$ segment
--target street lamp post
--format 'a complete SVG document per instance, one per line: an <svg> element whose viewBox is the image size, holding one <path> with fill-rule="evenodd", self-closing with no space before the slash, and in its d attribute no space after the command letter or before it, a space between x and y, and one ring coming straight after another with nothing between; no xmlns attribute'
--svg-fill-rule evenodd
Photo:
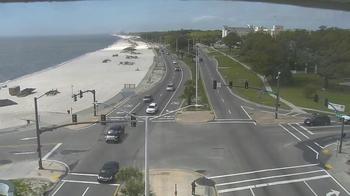
<svg viewBox="0 0 350 196"><path fill-rule="evenodd" d="M149 116L146 116L145 119L145 177L144 175L145 185L144 189L145 193L145 196L149 196L149 178L148 161L148 130Z"/></svg>
<svg viewBox="0 0 350 196"><path fill-rule="evenodd" d="M277 80L277 89L276 96L275 111L275 119L278 119L278 115L279 101L279 96L280 80L280 76L281 72L278 72L278 74L276 78Z"/></svg>
<svg viewBox="0 0 350 196"><path fill-rule="evenodd" d="M38 161L39 169L41 170L43 169L42 162L41 144L40 137L41 132L39 124L38 104L38 99L39 99L44 96L48 96L56 94L56 91L58 90L51 90L43 94L38 97L34 97L35 117L36 128L37 144L37 148L38 156L39 160Z"/></svg>
<svg viewBox="0 0 350 196"><path fill-rule="evenodd" d="M37 149L39 161L38 160L39 169L41 170L43 169L42 162L41 144L40 139L40 131L38 115L38 109L37 102L38 98L36 97L34 97L35 114L36 128L37 144Z"/></svg>
<svg viewBox="0 0 350 196"><path fill-rule="evenodd" d="M198 67L198 46L196 46L196 80L195 78L196 82L195 84L196 86L196 90L195 97L196 95L195 100L195 105L198 105L198 72L199 74Z"/></svg>

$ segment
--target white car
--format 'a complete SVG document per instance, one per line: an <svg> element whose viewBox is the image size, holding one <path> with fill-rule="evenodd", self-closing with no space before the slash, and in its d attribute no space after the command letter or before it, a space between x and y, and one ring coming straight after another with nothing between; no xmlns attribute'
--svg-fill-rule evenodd
<svg viewBox="0 0 350 196"><path fill-rule="evenodd" d="M154 103L150 103L146 110L146 113L149 114L153 114L157 113L158 109L158 107L157 103L152 102Z"/></svg>
<svg viewBox="0 0 350 196"><path fill-rule="evenodd" d="M167 91L174 91L175 89L174 84L173 83L169 83L166 88Z"/></svg>
<svg viewBox="0 0 350 196"><path fill-rule="evenodd" d="M173 64L176 65L177 63L177 61L173 60Z"/></svg>

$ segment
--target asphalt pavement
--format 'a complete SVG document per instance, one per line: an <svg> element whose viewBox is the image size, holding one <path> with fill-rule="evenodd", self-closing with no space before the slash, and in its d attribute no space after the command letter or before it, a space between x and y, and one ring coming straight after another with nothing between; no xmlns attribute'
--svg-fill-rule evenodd
<svg viewBox="0 0 350 196"><path fill-rule="evenodd" d="M257 196L284 195L288 196L303 195L309 196L322 195L350 195L346 189L330 174L323 167L317 156L327 145L334 145L339 127L305 127L300 124L289 124L262 126L256 123L244 109L248 104L232 95L232 91L225 87L214 90L211 83L214 78L220 81L220 76L212 59L199 52L203 60L200 65L200 72L208 92L209 98L216 115L216 120L207 123L189 124L182 124L174 121L171 116L150 123L149 140L149 169L184 169L198 172L215 181L219 195L248 195ZM119 185L115 184L108 185L97 183L96 178L99 170L106 161L115 160L120 162L121 167L127 167L131 166L144 169L144 123L140 120L135 127L130 127L130 123L126 123L126 135L121 143L115 144L107 144L104 140L104 132L107 126L97 124L80 130L60 129L53 132L47 132L42 135L43 153L47 158L61 161L67 164L70 169L69 173L57 186L51 195L111 195ZM133 112L140 116L144 116L147 105L142 102L143 95L152 94L160 107L159 114L174 110L180 107L180 97L183 84L191 75L186 65L180 64L182 72L175 72L172 60L177 57L163 54L163 58L168 70L162 81L149 91L134 96L108 116L111 117L121 117L126 114L122 111ZM35 131L29 131L2 133L0 139L1 144L0 151L2 162L10 161L14 162L24 160L36 160L37 154L28 154L16 155L10 151L35 151ZM177 91L168 92L164 89L169 82L175 83ZM335 140L319 139L333 137ZM346 133L350 131L346 126Z"/></svg>

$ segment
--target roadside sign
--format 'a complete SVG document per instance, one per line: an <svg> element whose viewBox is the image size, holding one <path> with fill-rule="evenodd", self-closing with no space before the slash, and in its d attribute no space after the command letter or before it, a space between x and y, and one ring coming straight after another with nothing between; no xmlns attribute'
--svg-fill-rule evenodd
<svg viewBox="0 0 350 196"><path fill-rule="evenodd" d="M328 105L328 109L332 110L336 109L337 111L344 112L345 110L345 105L342 105L329 102Z"/></svg>

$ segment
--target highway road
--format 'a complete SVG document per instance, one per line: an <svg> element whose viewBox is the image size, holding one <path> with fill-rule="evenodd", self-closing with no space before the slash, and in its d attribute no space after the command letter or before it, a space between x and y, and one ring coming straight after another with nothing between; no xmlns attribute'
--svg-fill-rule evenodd
<svg viewBox="0 0 350 196"><path fill-rule="evenodd" d="M205 84L209 98L216 115L216 119L208 123L192 124L184 124L175 122L173 114L150 123L149 142L149 169L164 168L186 169L199 172L216 182L216 187L220 195L246 195L257 196L284 195L289 196L302 195L309 196L335 194L338 190L340 195L350 195L344 187L320 165L321 160L317 155L326 145L333 145L337 138L339 127L305 127L300 124L287 124L263 126L255 123L244 108L251 105L237 98L229 88L223 87L216 90L212 89L212 82L214 78L224 83L216 69L215 62L200 49L200 55L203 60L200 64L200 72ZM144 169L144 122L138 122L136 127L131 127L127 123L126 136L120 144L106 144L102 135L106 127L98 124L79 130L62 129L52 132L48 132L42 135L43 153L49 159L58 160L67 164L70 169L69 173L58 185L51 195L61 196L66 195L112 195L118 184L105 185L97 183L96 176L103 163L110 160L120 161L121 167L131 166ZM113 117L125 116L121 111L133 112L141 116L145 115L146 104L142 103L142 97L147 94L153 95L160 108L159 113L165 114L180 107L183 84L190 76L190 72L184 64L179 61L182 71L175 72L172 62L175 56L162 54L167 70L163 80L147 92L132 96L129 100L108 116ZM17 152L35 151L36 144L34 131L17 131L0 134L0 154L3 162L7 161L16 162L24 160L36 160L37 154L13 154ZM173 92L165 91L166 85L170 82L174 83L177 90ZM350 134L350 127L346 126L346 132Z"/></svg>

